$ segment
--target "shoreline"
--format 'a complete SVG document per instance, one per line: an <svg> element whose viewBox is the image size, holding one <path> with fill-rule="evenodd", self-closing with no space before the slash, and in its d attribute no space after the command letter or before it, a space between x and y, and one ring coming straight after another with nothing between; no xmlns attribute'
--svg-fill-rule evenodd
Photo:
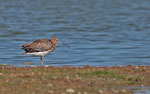
<svg viewBox="0 0 150 94"><path fill-rule="evenodd" d="M36 94L113 94L111 93L120 94L133 94L135 89L131 88L129 89L128 87L149 87L150 85L150 66L133 66L129 65L127 66L122 66L102 67L95 67L87 66L81 67L65 66L61 67L53 66L47 66L43 67L37 66L26 67L6 66L0 66L0 83L1 81L0 88L0 94L30 94L33 92ZM128 88L120 88L122 87L126 87Z"/></svg>

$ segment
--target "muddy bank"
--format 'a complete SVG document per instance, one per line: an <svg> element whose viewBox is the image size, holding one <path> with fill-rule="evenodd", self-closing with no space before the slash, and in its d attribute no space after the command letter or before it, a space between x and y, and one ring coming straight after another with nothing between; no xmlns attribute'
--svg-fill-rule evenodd
<svg viewBox="0 0 150 94"><path fill-rule="evenodd" d="M112 67L92 67L88 66L84 67L74 67L70 66L58 67L53 66L39 67L25 67L5 66L0 66L0 94L113 94L111 93L120 94L133 94L134 92L132 88L131 89L123 88L121 87L139 87L150 86L150 66L126 66L120 67L116 66Z"/></svg>

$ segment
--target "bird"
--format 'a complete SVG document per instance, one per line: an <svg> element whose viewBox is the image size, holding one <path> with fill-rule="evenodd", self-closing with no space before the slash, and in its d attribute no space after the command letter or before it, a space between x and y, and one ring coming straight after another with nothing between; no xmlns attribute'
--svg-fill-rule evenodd
<svg viewBox="0 0 150 94"><path fill-rule="evenodd" d="M41 58L41 63L42 67L44 63L44 56L50 53L51 52L52 52L56 49L56 45L57 43L61 43L65 45L69 48L69 46L63 42L59 41L58 38L57 39L54 35L51 39L52 40L48 39L39 39L29 43L22 45L22 49L25 50L25 53L21 54L24 55L29 55L40 56Z"/></svg>

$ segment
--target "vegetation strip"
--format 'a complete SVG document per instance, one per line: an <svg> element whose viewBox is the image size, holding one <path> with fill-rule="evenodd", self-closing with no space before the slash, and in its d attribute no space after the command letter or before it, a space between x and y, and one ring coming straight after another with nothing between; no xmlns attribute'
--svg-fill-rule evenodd
<svg viewBox="0 0 150 94"><path fill-rule="evenodd" d="M11 66L13 67L4 66L0 66L0 94L113 94L111 93L120 94L132 94L135 92L131 89L125 89L120 87L133 87L146 86L150 86L150 66L126 66L120 67L116 66L112 67L92 67L88 66L84 67L73 67L69 66L59 67L52 66L40 67L19 67Z"/></svg>

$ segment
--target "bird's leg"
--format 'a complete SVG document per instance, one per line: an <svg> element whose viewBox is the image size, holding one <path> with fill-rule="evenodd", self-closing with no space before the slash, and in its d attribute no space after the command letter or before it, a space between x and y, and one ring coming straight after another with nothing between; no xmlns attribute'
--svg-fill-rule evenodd
<svg viewBox="0 0 150 94"><path fill-rule="evenodd" d="M43 67L44 60L44 56L41 56L41 64Z"/></svg>

